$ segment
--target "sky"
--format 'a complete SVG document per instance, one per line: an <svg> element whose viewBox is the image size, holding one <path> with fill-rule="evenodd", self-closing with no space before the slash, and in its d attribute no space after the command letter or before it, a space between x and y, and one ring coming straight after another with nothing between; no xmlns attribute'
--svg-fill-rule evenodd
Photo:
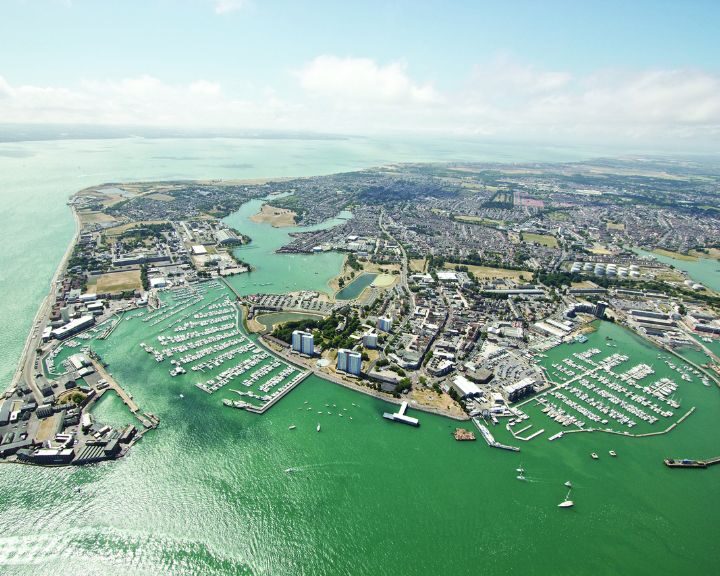
<svg viewBox="0 0 720 576"><path fill-rule="evenodd" d="M447 1L199 0L0 0L0 123L119 125L248 130L304 131L338 134L388 134L456 136L565 143L580 142L665 144L689 151L720 150L720 1L681 0L569 1L555 0Z"/></svg>

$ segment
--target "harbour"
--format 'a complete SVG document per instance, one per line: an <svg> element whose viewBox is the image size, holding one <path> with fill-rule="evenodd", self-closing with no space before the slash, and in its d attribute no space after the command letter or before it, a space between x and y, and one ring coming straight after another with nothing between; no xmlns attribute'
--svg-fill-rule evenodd
<svg viewBox="0 0 720 576"><path fill-rule="evenodd" d="M571 434L549 443L545 439L570 430L531 405L524 407L535 427L547 430L519 453L488 449L485 442L456 442L451 436L457 422L423 413L421 427L391 425L382 420L382 412L397 410L393 405L310 376L263 417L222 407L222 399L239 399L226 385L211 396L193 385L191 374L171 377L169 358L159 363L139 347L140 342L159 347L147 325L129 311L107 339L94 342L99 355L140 408L159 416L161 427L136 444L127 458L105 465L47 470L37 467L0 466L2 559L8 574L85 571L124 576L131 564L138 572L188 574L192 565L211 573L278 573L468 574L477 568L474 549L488 574L504 574L518 542L532 542L514 562L518 570L533 573L627 573L652 575L684 572L688 563L671 551L679 547L692 557L695 572L712 574L719 560L713 538L715 531L707 510L720 508L715 465L701 473L682 474L662 464L667 455L700 457L717 453L717 389L704 387L695 377L688 383L662 361L648 383L666 377L677 382L681 414L696 405L696 412L668 435L637 439L624 436L627 426L613 425L620 434L594 433ZM66 211L63 194L73 192L79 183L95 184L107 164L116 178L121 167L111 165L113 156L135 159L125 178L159 175L143 164L147 143L120 141L98 155L81 155L84 144L35 144L29 148L27 181L43 166L45 192L33 211L36 249L55 259L49 266L30 269L32 280L8 291L5 316L10 321L4 338L22 341L55 266L72 234L72 222ZM618 328L601 324L599 332L613 336L619 351L630 356L626 366L657 360L658 350ZM163 142L165 156L205 156L205 147L216 151L212 166L231 163L234 157L211 142ZM118 426L134 422L122 403L106 392L97 419L112 414ZM378 530L405 531L415 544L413 555L373 536ZM287 168L262 164L269 144L258 142L250 153L257 175L280 173ZM167 161L166 176L205 174L191 161ZM98 157L105 163L82 168L83 177L65 181L69 157L95 162ZM574 344L549 350L547 367L583 349ZM299 276L277 281L277 286L325 284L313 271L307 281ZM567 492L561 483L572 478L574 508L569 512L556 508ZM478 495L483 506L457 506L458 493ZM78 337L78 345L58 353L56 367L88 342ZM496 440L513 444L512 436L500 425L491 428ZM519 464L528 469L528 482L509 482ZM560 540L568 550L561 563L544 551L556 549ZM10 230L21 240L29 223L20 217ZM257 290L252 279L232 278L243 291ZM64 167L55 178L47 176L49 159ZM12 374L19 349L13 348L4 370ZM288 261L272 260L278 274L288 274ZM338 415L332 404L352 410L353 420ZM8 190L29 191L8 181L9 169L2 176ZM17 517L39 530L18 530ZM153 328L158 329L189 312L189 308ZM422 478L423 482L387 481L394 478ZM387 514L402 501L403 515ZM603 349L591 334L587 346ZM606 457L610 448L618 450L618 459ZM254 232L254 242L263 243L263 233ZM588 458L592 450L601 455L599 462ZM316 552L318 540L325 543L323 554ZM609 549L597 547L598 540L610 543ZM297 550L297 554L277 554L279 550ZM441 543L438 534L455 535ZM372 547L378 553L370 556L362 552ZM201 331L213 324L187 329ZM318 165L302 168L318 172Z"/></svg>

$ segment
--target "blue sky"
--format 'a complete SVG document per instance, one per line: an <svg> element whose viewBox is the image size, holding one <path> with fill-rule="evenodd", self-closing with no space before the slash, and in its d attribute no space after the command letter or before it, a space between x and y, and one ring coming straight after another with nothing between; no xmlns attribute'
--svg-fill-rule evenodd
<svg viewBox="0 0 720 576"><path fill-rule="evenodd" d="M571 139L582 137L656 139L659 135L714 144L720 122L720 40L720 1L646 1L360 2L221 0L5 0L0 3L0 122L52 122L125 123L335 131L463 133L494 136Z"/></svg>

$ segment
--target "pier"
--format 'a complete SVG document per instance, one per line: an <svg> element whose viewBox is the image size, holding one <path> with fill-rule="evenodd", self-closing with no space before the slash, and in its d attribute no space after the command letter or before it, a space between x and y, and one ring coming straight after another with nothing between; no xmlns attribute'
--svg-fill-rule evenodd
<svg viewBox="0 0 720 576"><path fill-rule="evenodd" d="M720 463L720 456L705 460L679 459L665 459L664 461L665 465L671 468L705 468Z"/></svg>
<svg viewBox="0 0 720 576"><path fill-rule="evenodd" d="M475 425L478 429L488 445L492 447L512 451L519 452L520 448L503 444L496 441L494 437L486 426L479 421L477 417L472 418L472 420Z"/></svg>
<svg viewBox="0 0 720 576"><path fill-rule="evenodd" d="M403 401L400 407L396 413L390 413L386 412L382 414L384 418L392 421L399 422L413 426L418 427L419 425L419 419L407 416L406 413L408 406L407 401Z"/></svg>
<svg viewBox="0 0 720 576"><path fill-rule="evenodd" d="M256 407L247 403L244 409L249 412L259 414L263 414L273 406L308 377L313 373L309 371L305 371L294 379L286 388L282 390L271 400L260 407Z"/></svg>
<svg viewBox="0 0 720 576"><path fill-rule="evenodd" d="M100 377L108 382L108 387L103 390L98 391L98 399L107 390L113 390L128 408L131 412L142 424L147 429L152 429L157 427L159 423L159 419L155 416L151 414L143 414L137 404L132 397L132 395L122 388L112 376L96 358L90 358L91 363Z"/></svg>

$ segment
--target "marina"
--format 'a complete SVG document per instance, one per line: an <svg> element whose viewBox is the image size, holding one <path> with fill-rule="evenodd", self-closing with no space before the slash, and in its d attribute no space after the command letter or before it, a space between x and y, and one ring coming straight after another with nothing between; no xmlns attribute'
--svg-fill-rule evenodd
<svg viewBox="0 0 720 576"><path fill-rule="evenodd" d="M521 436L531 430L530 423L544 420L543 432L548 431L547 440L557 440L574 432L601 432L636 437L668 433L695 411L693 406L683 407L683 386L704 386L706 378L702 372L670 355L660 352L638 354L618 352L615 340L592 334L586 343L565 344L549 351L540 361L548 379L554 385L549 389L513 407L517 417L507 426L513 435L520 440L529 439ZM542 433L535 433L532 437L540 437ZM522 421L524 426L515 428Z"/></svg>

